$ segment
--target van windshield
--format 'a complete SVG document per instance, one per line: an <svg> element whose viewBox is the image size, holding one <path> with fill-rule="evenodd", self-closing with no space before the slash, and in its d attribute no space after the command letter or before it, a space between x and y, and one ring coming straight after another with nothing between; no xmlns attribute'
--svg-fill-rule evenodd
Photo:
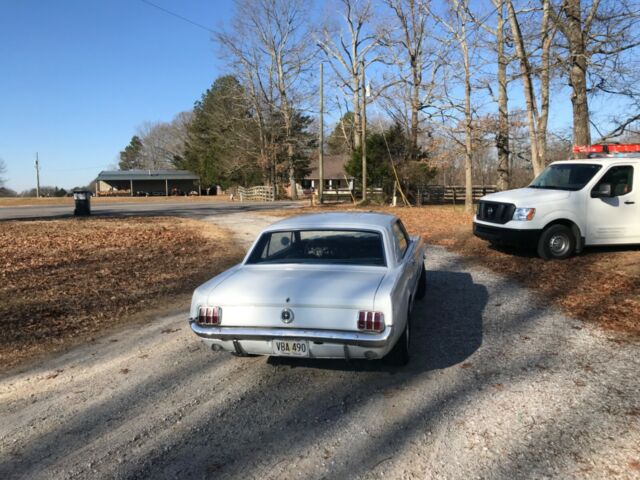
<svg viewBox="0 0 640 480"><path fill-rule="evenodd" d="M248 264L302 263L309 264L342 264L376 266L386 266L382 237L378 232L350 230L290 230L264 233L260 238L247 261Z"/></svg>
<svg viewBox="0 0 640 480"><path fill-rule="evenodd" d="M581 190L594 176L601 168L601 165L593 164L562 163L549 166L529 185L529 188L552 189L575 191Z"/></svg>

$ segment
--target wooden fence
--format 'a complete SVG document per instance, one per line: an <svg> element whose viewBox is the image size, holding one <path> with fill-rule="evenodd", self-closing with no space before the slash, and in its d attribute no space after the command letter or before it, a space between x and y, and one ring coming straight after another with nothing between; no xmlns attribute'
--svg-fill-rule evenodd
<svg viewBox="0 0 640 480"><path fill-rule="evenodd" d="M271 202L275 200L274 189L272 186L257 186L245 188L246 187L239 186L237 189L237 194L240 201L258 201Z"/></svg>
<svg viewBox="0 0 640 480"><path fill-rule="evenodd" d="M422 187L418 192L417 199L417 204L453 204L464 203L465 199L465 186L447 186L435 185ZM473 201L476 202L483 196L497 191L496 185L487 185L485 186L473 186Z"/></svg>

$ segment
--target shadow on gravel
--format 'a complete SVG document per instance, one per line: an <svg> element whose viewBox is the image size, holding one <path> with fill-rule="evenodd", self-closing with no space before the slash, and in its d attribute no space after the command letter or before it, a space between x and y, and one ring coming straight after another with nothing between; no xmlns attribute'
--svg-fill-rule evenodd
<svg viewBox="0 0 640 480"><path fill-rule="evenodd" d="M150 450L139 456L128 452L126 464L114 465L116 458L100 456L108 463L103 467L115 476L127 478L261 477L273 475L274 465L292 461L291 457L323 438L341 434L340 429L374 398L384 402L396 392L408 388L418 376L462 362L478 349L482 341L482 314L487 302L487 288L473 283L469 273L429 271L427 297L414 305L413 357L406 368L391 368L381 362L299 361L288 359L244 359L202 351L207 360L194 369L191 363L168 367L164 372L120 389L111 397L81 410L63 424L34 439L13 458L0 461L0 473L27 478L49 469L73 452L85 451L84 457L115 431L121 430L150 409L166 412L166 421L149 425L142 438L148 439ZM216 378L218 369L229 362L235 362L239 371L250 368L256 375L235 375L222 381L231 393L224 395L219 390L201 391L208 378ZM172 399L176 391L190 391L198 401L178 416L193 425L187 433L182 429L171 432L175 408ZM441 399L435 396L419 400L423 416L438 415L442 408ZM407 412L403 417L408 424L400 435L404 438L419 422ZM130 439L122 438L111 448L129 451L135 435L132 431ZM353 459L365 468L371 464L354 451ZM447 394L462 401L466 393L463 388ZM154 436L170 433L160 445L156 444ZM91 473L78 464L80 476Z"/></svg>
<svg viewBox="0 0 640 480"><path fill-rule="evenodd" d="M162 453L144 459L144 465L131 465L126 478L144 478L153 476L195 478L262 478L274 476L279 464L286 462L290 469L303 450L318 442L329 453L334 436L344 435L340 430L345 423L351 421L373 399L385 401L399 391L409 388L418 376L429 375L429 371L446 368L462 362L478 349L482 342L482 314L489 298L486 288L473 282L469 273L428 271L428 292L425 299L415 304L413 316L415 322L412 360L405 368L392 368L379 361L346 361L308 360L270 357L266 362L255 365L260 369L260 382L243 391L237 404L217 406L197 420L198 427L185 436L174 438ZM419 399L421 417L438 417L446 401L435 395L428 399ZM413 435L412 429L423 422L407 413L401 423L408 422L401 432L402 437ZM354 450L352 468L368 468L373 458ZM461 386L448 393L448 397L461 401L476 387ZM351 473L346 471L332 478L349 478ZM387 446L376 451L387 451Z"/></svg>
<svg viewBox="0 0 640 480"><path fill-rule="evenodd" d="M412 314L413 322L413 335L411 341L411 360L409 365L401 369L387 365L384 361L353 360L348 362L341 360L320 360L283 357L268 357L268 363L275 366L288 366L292 368L302 368L336 370L359 372L386 372L392 374L403 372L416 373L449 367L463 362L482 345L482 315L488 300L488 291L483 285L475 284L470 274L461 272L443 271L427 271L428 286L425 298L415 303Z"/></svg>
<svg viewBox="0 0 640 480"><path fill-rule="evenodd" d="M34 440L17 458L4 464L4 472L30 478L71 453L90 454L108 442L108 451L100 451L96 466L103 475L96 475L79 461L74 472L59 472L60 476L122 478L347 478L380 476L379 467L419 441L427 452L432 446L420 439L426 431L456 427L452 419L465 420L464 412L476 406L475 401L493 398L502 382L530 382L540 364L545 370L571 368L554 361L559 350L567 347L567 338L547 336L536 349L513 357L506 368L493 364L496 347L504 354L534 328L540 312L528 305L507 320L483 330L483 316L489 298L486 286L475 283L467 272L428 271L427 297L414 307L413 357L409 366L397 370L378 362L299 361L286 359L237 358L204 350L186 364L165 366L167 370L122 390L104 402L80 411L64 425ZM550 442L567 447L567 456L579 445L551 422L541 426L530 441L542 446ZM520 470L520 458L508 456L496 463L501 467L484 478L526 478L543 476ZM528 465L542 465L542 460L529 452L530 442L514 437L510 452L533 456ZM135 426L137 418L159 411L162 417L145 426ZM178 409L175 398L179 390L192 401ZM590 414L574 407L572 425ZM618 372L611 372L611 383L619 382ZM553 464L556 458L545 458L543 468ZM219 373L232 362L234 366L223 376ZM472 367L463 364L474 353ZM72 437L76 443L70 453L68 445ZM114 438L116 432L131 438ZM484 321L491 325L495 319L487 317ZM451 451L451 461L455 461L456 451ZM568 420L559 414L556 421ZM111 457L110 448L119 453Z"/></svg>

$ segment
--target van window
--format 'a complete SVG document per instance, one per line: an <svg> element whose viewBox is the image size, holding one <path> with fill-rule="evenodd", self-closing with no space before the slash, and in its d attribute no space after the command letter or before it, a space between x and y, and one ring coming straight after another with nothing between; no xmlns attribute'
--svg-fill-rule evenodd
<svg viewBox="0 0 640 480"><path fill-rule="evenodd" d="M607 183L611 185L612 196L615 197L624 195L632 191L633 185L633 166L614 166L609 169L598 183L595 188L597 190L601 184L605 184Z"/></svg>
<svg viewBox="0 0 640 480"><path fill-rule="evenodd" d="M591 180L600 169L602 165L590 164L564 163L560 162L549 166L529 185L529 188L550 189L577 191L585 187L587 183Z"/></svg>

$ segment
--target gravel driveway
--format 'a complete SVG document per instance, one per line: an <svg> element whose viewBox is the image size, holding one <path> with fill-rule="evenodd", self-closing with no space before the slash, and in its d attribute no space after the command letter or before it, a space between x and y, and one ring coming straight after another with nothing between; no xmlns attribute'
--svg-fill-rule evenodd
<svg viewBox="0 0 640 480"><path fill-rule="evenodd" d="M459 256L432 246L427 253L428 294L415 308L414 355L408 368L396 370L374 362L311 361L260 357L240 358L207 350L189 330L185 313L108 336L35 366L0 378L0 478L58 479L75 478L250 478L260 479L369 478L640 478L640 346L573 320L544 305L532 293L486 270L467 267ZM240 230L239 241L248 242L268 219L249 212L211 219Z"/></svg>

